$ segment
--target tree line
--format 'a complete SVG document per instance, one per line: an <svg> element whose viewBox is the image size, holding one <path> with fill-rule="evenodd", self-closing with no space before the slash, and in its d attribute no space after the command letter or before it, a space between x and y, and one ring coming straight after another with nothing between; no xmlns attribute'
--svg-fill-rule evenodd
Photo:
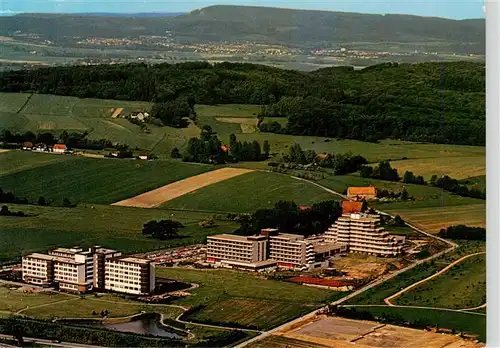
<svg viewBox="0 0 500 348"><path fill-rule="evenodd" d="M336 219L342 215L342 208L339 202L334 200L330 200L313 204L309 209L302 209L293 201L277 201L272 209L260 209L248 216L243 216L239 218L240 227L235 233L239 235L249 235L260 234L261 229L268 228L276 228L282 233L287 233L298 234L306 236L322 233L335 222Z"/></svg>
<svg viewBox="0 0 500 348"><path fill-rule="evenodd" d="M230 134L229 145L224 145L208 124L202 127L200 138L193 137L189 139L185 153L181 154L178 148L171 149L171 157L176 158L181 158L185 162L209 163L216 164L222 164L230 162L235 163L241 161L261 161L269 158L270 146L268 141L264 141L262 147L259 142L255 140L251 142L244 141L244 142L237 141L236 135Z"/></svg>
<svg viewBox="0 0 500 348"><path fill-rule="evenodd" d="M320 167L334 169L334 175L343 175L356 172L364 165L368 163L366 159L359 155L354 155L350 153L340 154L336 154L330 153L319 155L313 150L303 150L299 144L295 143L289 149L288 153L283 156L283 162L292 163L303 165L316 165Z"/></svg>
<svg viewBox="0 0 500 348"><path fill-rule="evenodd" d="M35 204L41 206L47 206L52 203L46 200L44 196L40 196L36 201L32 201L25 197L21 198L17 197L11 191L7 192L0 188L0 203L23 204L30 204L34 205ZM64 197L61 202L60 206L65 207L71 208L77 206L71 202L67 197Z"/></svg>
<svg viewBox="0 0 500 348"><path fill-rule="evenodd" d="M167 125L182 126L182 116L190 117L191 113L186 106L192 104L252 104L264 106L260 117L285 117L288 123L283 127L276 123L261 122L261 131L282 132L295 135L309 135L375 141L386 138L441 143L479 145L485 145L485 71L483 63L461 62L405 64L387 63L360 70L349 68L329 68L307 73L250 64L229 63L188 62L173 65L167 64L147 65L143 63L137 64L59 67L44 68L29 70L5 71L0 73L0 92L28 92L92 98L145 101L157 103L170 103L167 107L159 104L158 113Z"/></svg>
<svg viewBox="0 0 500 348"><path fill-rule="evenodd" d="M456 240L475 240L486 241L486 229L479 227L473 227L462 225L455 226L450 226L445 229L441 229L438 235L443 238L451 239Z"/></svg>

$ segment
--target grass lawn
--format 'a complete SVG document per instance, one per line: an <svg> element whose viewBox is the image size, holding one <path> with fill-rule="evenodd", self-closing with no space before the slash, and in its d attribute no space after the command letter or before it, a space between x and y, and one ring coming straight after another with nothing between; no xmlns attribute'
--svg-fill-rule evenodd
<svg viewBox="0 0 500 348"><path fill-rule="evenodd" d="M174 161L154 161L150 162L124 159L99 159L76 156L65 156L71 159L55 161L55 155L51 155L55 162L40 167L32 168L22 171L0 176L0 187L4 190L13 192L17 197L26 197L36 201L40 195L57 205L66 197L73 203L89 202L103 204L110 204L154 189L188 177L212 170L212 166L197 165ZM16 157L18 153L22 159L24 155L20 151L15 154L6 153L1 155ZM42 156L44 160L49 157Z"/></svg>
<svg viewBox="0 0 500 348"><path fill-rule="evenodd" d="M294 201L298 204L311 204L322 201L334 199L338 199L339 197L309 183L294 179L282 174L262 172L252 172L211 185L197 191L192 192L171 201L165 203L164 207L171 208L201 210L208 210L226 212L253 212L259 209L273 207L276 202L280 200Z"/></svg>
<svg viewBox="0 0 500 348"><path fill-rule="evenodd" d="M478 339L482 342L485 342L486 338L486 315L478 315L473 313L453 312L443 310L423 309L388 307L360 307L359 310L369 311L375 316L380 316L384 313L389 314L396 315L401 317L408 321L421 320L431 326L438 326L442 328L454 329L460 332L462 332L479 335Z"/></svg>
<svg viewBox="0 0 500 348"><path fill-rule="evenodd" d="M53 303L64 300L71 299L69 296L53 292L28 293L24 293L17 287L4 283L0 283L0 311L14 313L27 307L27 306L32 307Z"/></svg>
<svg viewBox="0 0 500 348"><path fill-rule="evenodd" d="M391 167L398 169L400 176L403 176L406 171L411 171L416 175L421 175L428 181L434 174L439 176L446 175L456 179L463 179L486 174L486 156L464 156L462 157L453 157L410 159L412 160L391 161Z"/></svg>
<svg viewBox="0 0 500 348"><path fill-rule="evenodd" d="M30 94L26 93L0 93L0 112L9 112L14 113L18 112L21 108L26 102Z"/></svg>
<svg viewBox="0 0 500 348"><path fill-rule="evenodd" d="M28 169L43 166L50 163L54 163L68 160L73 158L68 156L59 156L51 154L35 153L31 152L19 151L11 150L11 151L0 153L0 176L16 172L19 172Z"/></svg>
<svg viewBox="0 0 500 348"><path fill-rule="evenodd" d="M92 311L100 312L107 309L109 313L109 318L117 318L129 316L141 313L141 311L163 313L166 318L174 318L183 312L182 309L163 306L148 305L139 303L121 302L112 303L88 297L82 298L73 298L68 301L29 310L21 312L25 315L38 319L48 319L56 317L63 318L93 318L98 319L101 317L92 315Z"/></svg>
<svg viewBox="0 0 500 348"><path fill-rule="evenodd" d="M395 304L402 305L424 306L455 309L461 309L477 307L486 303L486 255L484 254L467 259L453 267L444 274L425 283L413 289L396 299Z"/></svg>
<svg viewBox="0 0 500 348"><path fill-rule="evenodd" d="M232 232L239 226L235 223L226 221L217 221L218 227L204 229L197 224L213 215L205 213L171 211L158 209L145 209L111 206L104 206L96 205L93 210L90 206L81 206L74 208L45 207L24 205L8 205L12 211L22 211L33 216L24 218L14 217L0 217L0 229L2 233L0 240L0 262L18 259L22 254L37 251L43 251L50 248L76 245L87 246L94 244L101 245L127 252L138 252L199 243L204 242L207 235ZM179 234L185 238L162 241L151 239L142 235L142 227L146 222L153 220L170 219L181 221L186 227L180 230Z"/></svg>
<svg viewBox="0 0 500 348"><path fill-rule="evenodd" d="M261 111L261 106L257 105L237 104L210 105L200 105L195 105L195 110L198 116L211 117L242 117L247 118L252 116L256 118L257 114Z"/></svg>
<svg viewBox="0 0 500 348"><path fill-rule="evenodd" d="M41 114L46 115L67 116L71 116L71 111L73 107L79 100L78 98L74 97L61 96L44 94L33 94L26 106L21 110L21 113L26 114Z"/></svg>
<svg viewBox="0 0 500 348"><path fill-rule="evenodd" d="M463 242L456 250L432 261L424 263L389 280L376 287L372 288L357 296L347 301L346 304L367 305L384 305L384 299L392 295L400 290L437 272L453 261L458 259L466 255L478 252L485 251L486 246L484 242ZM423 298L426 294L421 294Z"/></svg>
<svg viewBox="0 0 500 348"><path fill-rule="evenodd" d="M254 274L227 270L196 270L165 268L157 269L157 275L162 277L200 284L199 288L190 291L192 296L178 300L177 304L194 306L201 305L207 306L199 312L193 313L190 317L200 320L205 320L209 319L214 322L225 322L229 320L244 325L253 325L263 329L268 329L294 317L311 311L325 302L346 295L342 293L273 280L267 280Z"/></svg>

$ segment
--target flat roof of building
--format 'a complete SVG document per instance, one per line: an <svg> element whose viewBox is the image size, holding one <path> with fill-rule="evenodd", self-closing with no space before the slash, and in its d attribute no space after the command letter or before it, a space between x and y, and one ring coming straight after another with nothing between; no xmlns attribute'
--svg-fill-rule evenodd
<svg viewBox="0 0 500 348"><path fill-rule="evenodd" d="M145 259L141 258L131 257L119 257L117 258L111 259L108 261L119 261L137 264L148 264L152 262L152 260ZM107 260L106 262L108 262Z"/></svg>
<svg viewBox="0 0 500 348"><path fill-rule="evenodd" d="M247 237L248 236L243 236L227 234L221 234L219 235L215 235L207 237L209 239L213 239L218 240L216 239L223 240L235 241L246 242L250 242Z"/></svg>
<svg viewBox="0 0 500 348"><path fill-rule="evenodd" d="M341 248L346 246L345 244L337 243L320 243L322 244L318 244L314 245L314 252L317 253L323 253L328 252L332 250Z"/></svg>
<svg viewBox="0 0 500 348"><path fill-rule="evenodd" d="M293 234L283 233L281 233L275 236L270 236L270 238L272 238L277 239L275 238L287 239L291 241L302 241L304 240L304 236L303 235Z"/></svg>
<svg viewBox="0 0 500 348"><path fill-rule="evenodd" d="M71 258L53 255L44 254L38 253L31 253L33 254L25 255L25 257L27 257L34 258L44 260L61 262L62 263L74 264L78 265L80 264L84 264L84 262L78 262Z"/></svg>
<svg viewBox="0 0 500 348"><path fill-rule="evenodd" d="M258 268L269 267L273 266L277 264L277 262L273 260L266 260L257 262L249 263L251 262L246 262L227 260L223 260L222 263L238 266L253 268Z"/></svg>

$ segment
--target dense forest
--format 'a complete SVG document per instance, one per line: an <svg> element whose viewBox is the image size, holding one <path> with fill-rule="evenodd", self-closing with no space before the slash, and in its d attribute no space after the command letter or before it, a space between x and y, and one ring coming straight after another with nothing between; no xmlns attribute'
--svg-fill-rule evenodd
<svg viewBox="0 0 500 348"><path fill-rule="evenodd" d="M373 141L388 138L428 142L473 145L485 145L485 64L465 62L405 64L387 63L359 70L348 67L328 68L309 73L305 73L249 64L192 62L173 65L167 64L150 65L142 64L63 67L4 72L0 73L0 92L34 92L90 98L151 101L158 103L167 103L182 98L185 104L253 104L262 105L260 130L300 135L310 135ZM286 117L288 121L285 126L275 125L267 119L271 117Z"/></svg>

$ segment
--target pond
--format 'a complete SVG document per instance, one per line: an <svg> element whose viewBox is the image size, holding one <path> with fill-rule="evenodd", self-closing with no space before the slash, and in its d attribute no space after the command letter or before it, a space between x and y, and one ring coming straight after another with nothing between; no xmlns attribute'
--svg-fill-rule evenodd
<svg viewBox="0 0 500 348"><path fill-rule="evenodd" d="M159 323L159 318L144 317L129 322L123 323L114 324L110 323L104 323L102 324L105 328L117 331L123 332L152 335L162 337L177 339L181 339L185 338L181 335L176 333L172 330L170 331Z"/></svg>

